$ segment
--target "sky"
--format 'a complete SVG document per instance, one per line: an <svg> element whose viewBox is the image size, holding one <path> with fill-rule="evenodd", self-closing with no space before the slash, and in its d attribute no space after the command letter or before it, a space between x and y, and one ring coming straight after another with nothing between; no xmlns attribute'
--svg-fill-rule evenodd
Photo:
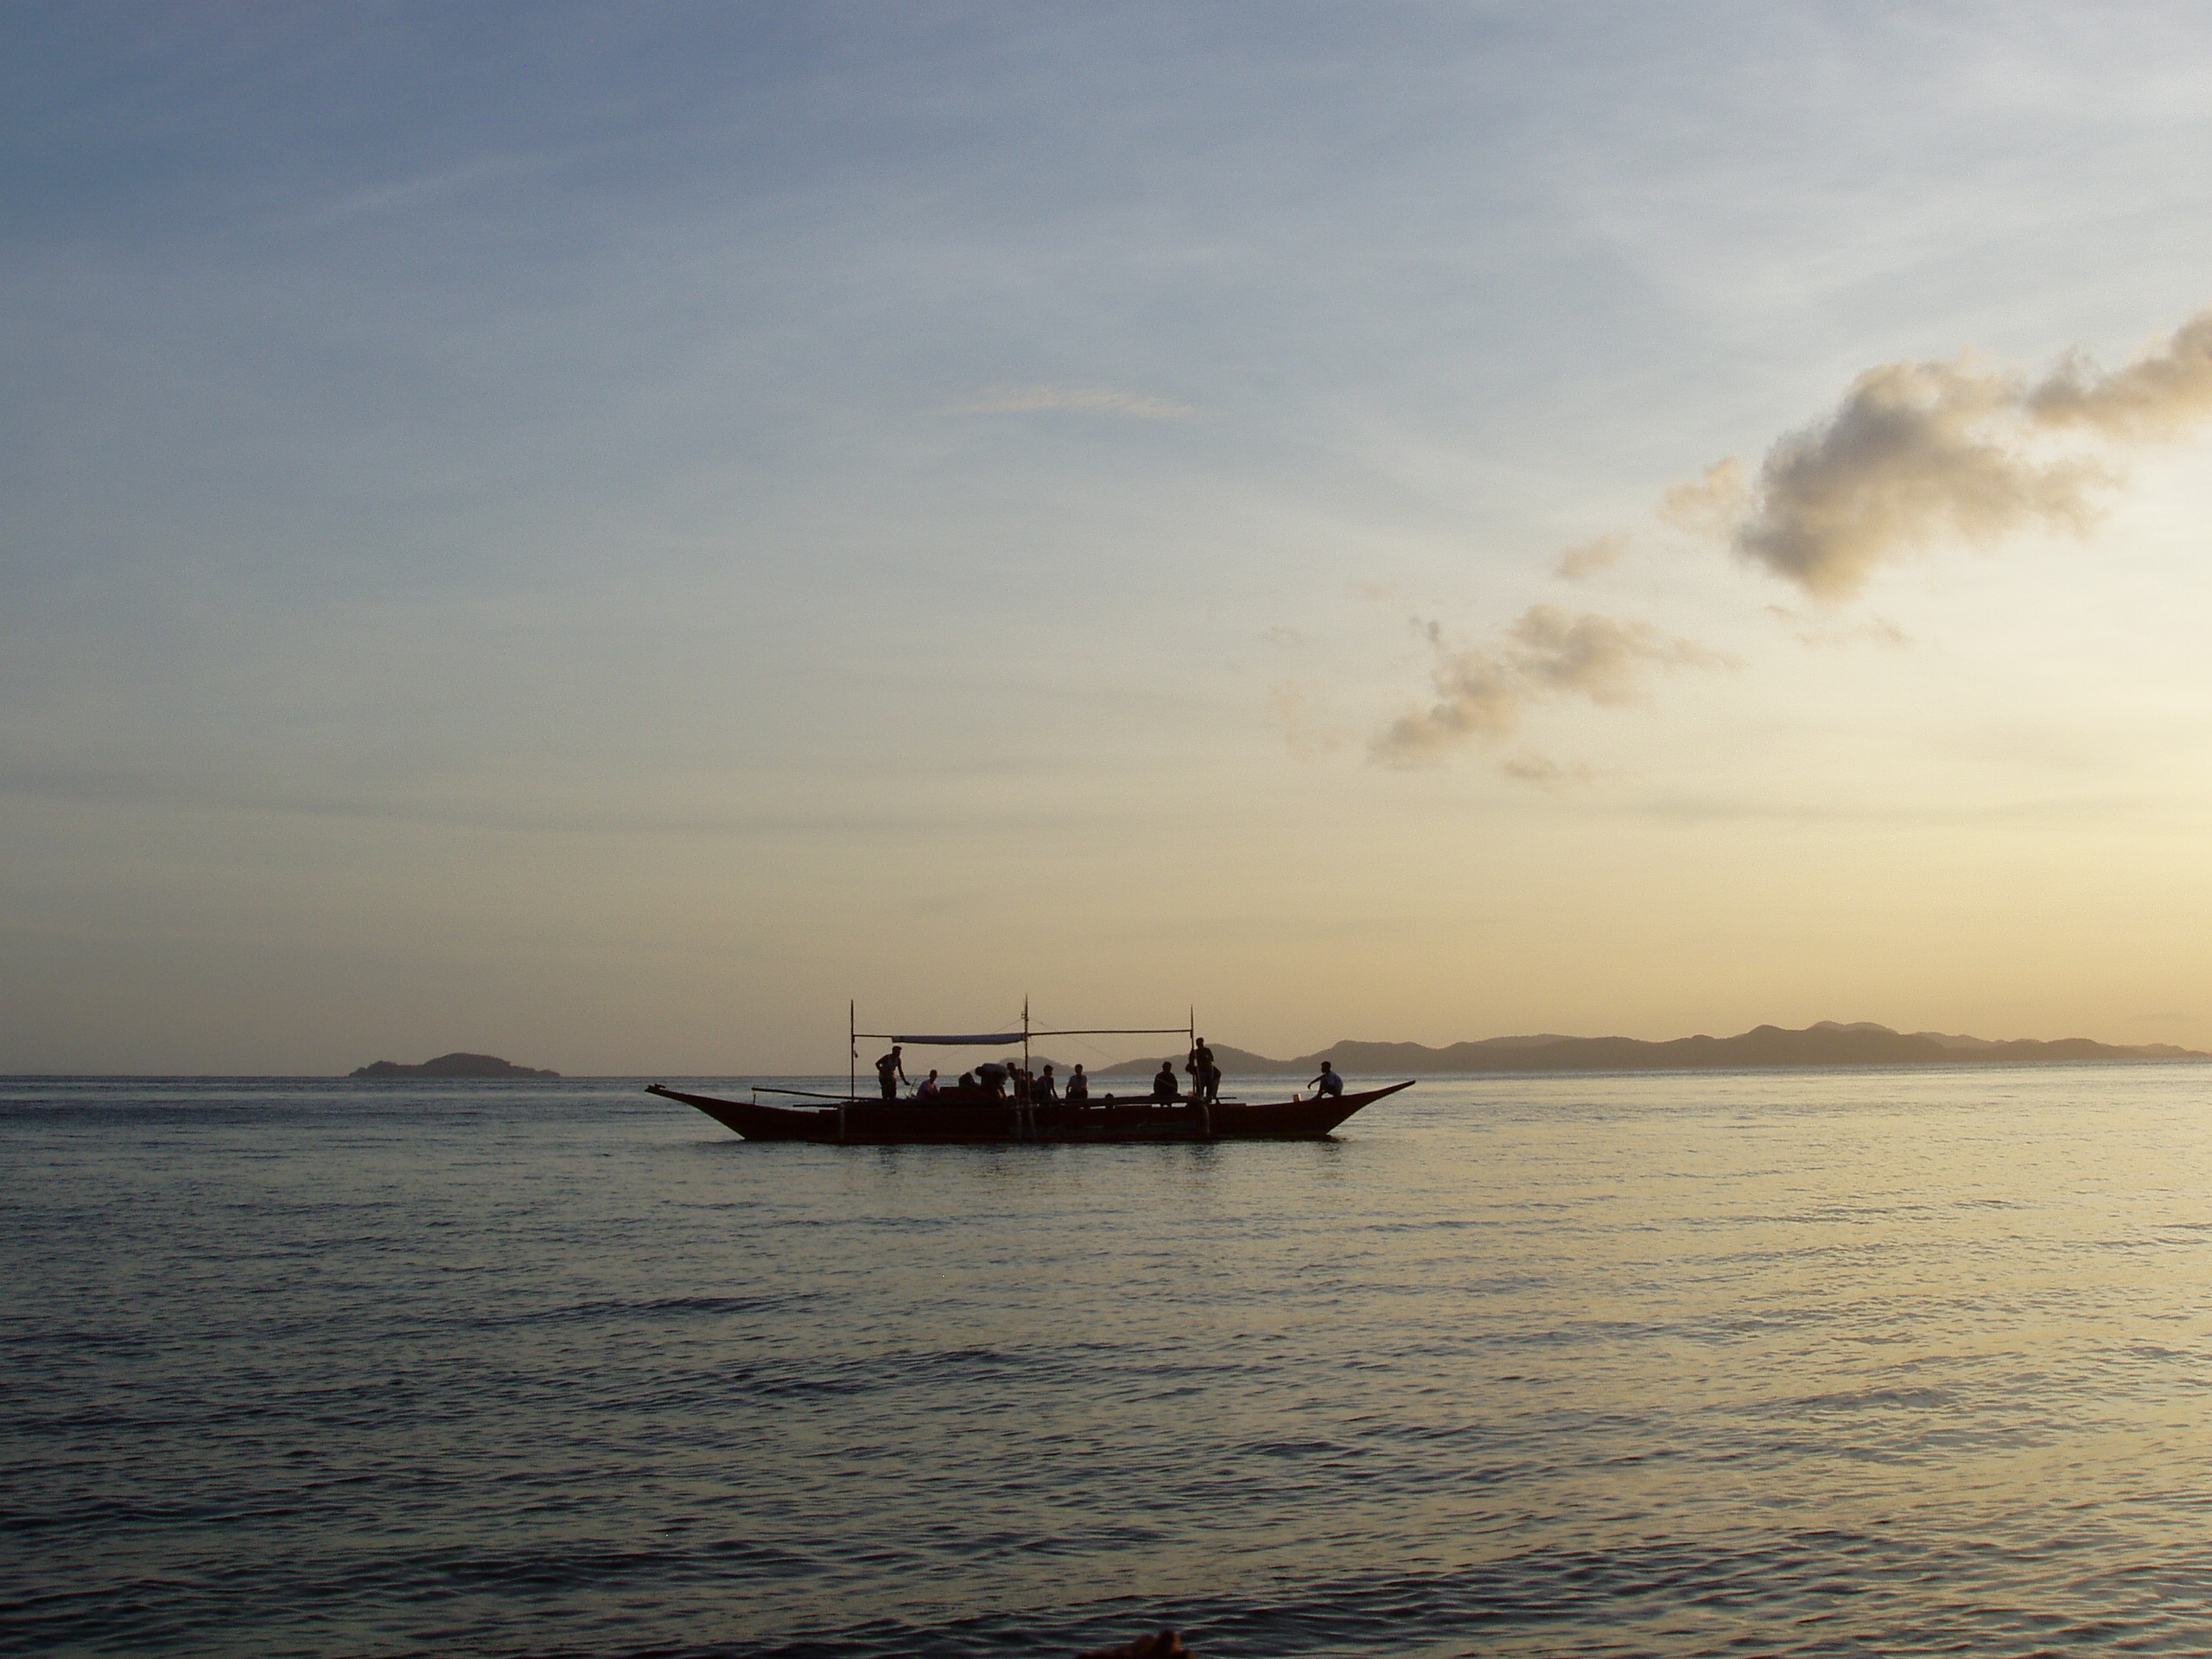
<svg viewBox="0 0 2212 1659"><path fill-rule="evenodd" d="M0 73L0 1071L324 1073L467 1048L571 1073L697 1075L841 1068L849 1000L865 1030L1050 1025L1180 1025L1260 1052L1544 1032L1663 1038L1833 1019L1978 1034L2212 1045L2212 11L2190 3L821 4L21 2Z"/></svg>

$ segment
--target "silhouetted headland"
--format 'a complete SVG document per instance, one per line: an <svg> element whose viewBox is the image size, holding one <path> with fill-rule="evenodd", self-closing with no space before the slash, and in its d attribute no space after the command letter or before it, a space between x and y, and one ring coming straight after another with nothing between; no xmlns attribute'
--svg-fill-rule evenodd
<svg viewBox="0 0 2212 1659"><path fill-rule="evenodd" d="M559 1077L558 1071L523 1067L493 1056L456 1052L412 1066L383 1059L352 1071L350 1077L369 1078L415 1077L463 1078L550 1078Z"/></svg>
<svg viewBox="0 0 2212 1659"><path fill-rule="evenodd" d="M1414 1075L1494 1071L1707 1069L2212 1058L2212 1055L2170 1045L2112 1046L2085 1039L1995 1040L1931 1032L1903 1033L1876 1023L1822 1021L1799 1031L1764 1025L1734 1037L1692 1036L1666 1041L1541 1034L1494 1038L1438 1048L1411 1043L1344 1041L1298 1058L1280 1061L1217 1043L1213 1046L1224 1072L1237 1076L1310 1074L1325 1059L1341 1072L1360 1075ZM1148 1072L1159 1062L1147 1057L1097 1070L1101 1077Z"/></svg>

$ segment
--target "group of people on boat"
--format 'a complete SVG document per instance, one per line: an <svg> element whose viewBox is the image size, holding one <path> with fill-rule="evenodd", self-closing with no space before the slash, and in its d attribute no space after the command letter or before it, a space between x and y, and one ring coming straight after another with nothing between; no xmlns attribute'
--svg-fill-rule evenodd
<svg viewBox="0 0 2212 1659"><path fill-rule="evenodd" d="M1187 1097L1179 1092L1172 1058L1163 1060L1160 1070L1154 1077L1152 1100L1164 1104L1182 1100L1211 1105L1218 1102L1222 1073L1212 1052L1203 1038L1197 1038L1183 1070L1191 1077L1191 1089ZM1328 1060L1322 1060L1319 1074L1305 1086L1315 1089L1318 1096L1341 1096L1344 1080Z"/></svg>
<svg viewBox="0 0 2212 1659"><path fill-rule="evenodd" d="M956 1084L943 1084L935 1068L914 1088L913 1101L920 1105L948 1101L960 1104L1011 1100L1015 1104L1036 1104L1054 1102L1088 1103L1090 1081L1081 1063L1075 1065L1064 1084L1056 1083L1054 1065L1047 1062L1033 1073L1011 1058L1002 1062L988 1062L963 1073ZM1183 1068L1192 1081L1187 1097L1180 1090L1172 1058L1163 1060L1153 1080L1152 1103L1211 1104L1218 1102L1222 1074L1213 1052L1202 1038L1197 1038ZM903 1070L902 1046L895 1046L874 1063L882 1097L887 1103L899 1100L899 1084L910 1082ZM1306 1084L1319 1096L1341 1096L1344 1082L1328 1060L1322 1060L1319 1075Z"/></svg>
<svg viewBox="0 0 2212 1659"><path fill-rule="evenodd" d="M1017 1104L1035 1104L1058 1101L1082 1103L1089 1099L1089 1079L1082 1065L1077 1063L1063 1084L1056 1078L1056 1066L1046 1062L1033 1072L1011 1058L1002 1062L987 1062L963 1074L956 1084L944 1084L935 1068L915 1088L912 1099L918 1105L943 1102L972 1104L1009 1101ZM911 1082L903 1071L902 1048L895 1046L875 1063L882 1098L888 1103L899 1100L899 1084Z"/></svg>

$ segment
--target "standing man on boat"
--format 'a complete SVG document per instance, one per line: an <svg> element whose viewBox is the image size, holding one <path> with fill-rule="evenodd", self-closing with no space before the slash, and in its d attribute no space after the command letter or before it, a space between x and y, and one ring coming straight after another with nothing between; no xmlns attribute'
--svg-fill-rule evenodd
<svg viewBox="0 0 2212 1659"><path fill-rule="evenodd" d="M1217 1102L1221 1074L1213 1052L1202 1036L1196 1039L1191 1058L1194 1071L1194 1093L1205 1103Z"/></svg>
<svg viewBox="0 0 2212 1659"><path fill-rule="evenodd" d="M875 1065L879 1077L882 1098L886 1101L898 1100L898 1084L907 1081L903 1070L902 1048L895 1044L888 1053L880 1058Z"/></svg>

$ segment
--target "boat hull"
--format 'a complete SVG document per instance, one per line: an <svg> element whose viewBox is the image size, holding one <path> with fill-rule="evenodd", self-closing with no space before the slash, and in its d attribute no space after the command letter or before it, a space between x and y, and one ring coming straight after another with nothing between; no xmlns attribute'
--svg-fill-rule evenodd
<svg viewBox="0 0 2212 1659"><path fill-rule="evenodd" d="M1137 1099L1020 1106L1005 1101L918 1103L855 1099L807 1109L719 1099L652 1084L646 1091L693 1107L746 1139L854 1145L1129 1142L1322 1138L1365 1106L1412 1085L1409 1080L1375 1090L1276 1103L1157 1103Z"/></svg>

